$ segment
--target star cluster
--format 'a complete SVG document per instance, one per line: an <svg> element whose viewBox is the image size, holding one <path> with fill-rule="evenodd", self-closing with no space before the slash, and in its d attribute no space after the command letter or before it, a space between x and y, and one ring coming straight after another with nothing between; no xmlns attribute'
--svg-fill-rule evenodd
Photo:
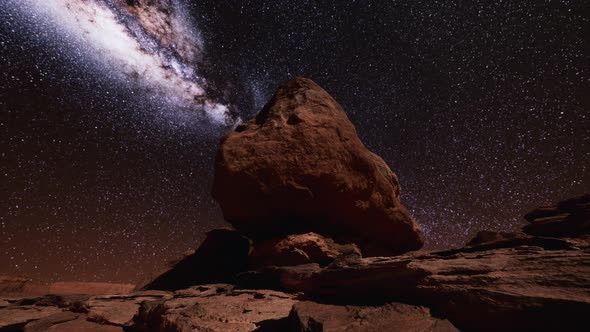
<svg viewBox="0 0 590 332"><path fill-rule="evenodd" d="M145 84L145 68L121 66L126 57L105 57L103 43L87 33L76 36L81 26L71 23L65 31L46 11L24 10L13 0L0 4L0 93L2 161L0 232L0 273L28 275L40 281L69 280L134 282L182 252L195 247L208 229L224 225L219 209L210 196L213 161L219 138L231 128L220 126L193 109L168 102L186 84L199 85L204 98L236 107L234 117L249 118L266 102L280 82L297 75L314 79L342 104L366 146L386 160L402 182L402 200L426 232L428 248L459 246L481 229L514 231L523 225L522 214L532 208L590 190L590 84L589 5L584 1L356 1L326 2L299 0L251 1L180 1L183 10L172 32L159 34L178 40L176 57L169 58L170 38L158 38L158 51L148 52L145 46L133 46L139 39L123 42L124 54L141 55L138 61L164 61L148 69L167 73L154 84ZM149 9L136 8L110 22L134 19L148 36L157 35L166 19ZM122 9L134 2L93 0L79 3L119 4ZM176 72L170 59L176 59L185 69ZM115 26L133 38L128 24Z"/></svg>

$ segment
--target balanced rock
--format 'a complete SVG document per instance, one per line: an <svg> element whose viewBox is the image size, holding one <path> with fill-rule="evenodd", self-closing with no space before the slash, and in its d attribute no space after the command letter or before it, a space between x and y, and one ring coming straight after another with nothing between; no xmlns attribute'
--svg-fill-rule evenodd
<svg viewBox="0 0 590 332"><path fill-rule="evenodd" d="M354 127L339 104L325 90L309 79L297 78L284 83L255 118L237 127L236 131L223 137L216 161L213 195L221 206L225 219L239 231L255 239L270 239L292 234L314 232L330 237L341 243L355 242L365 255L371 256L397 254L421 248L423 244L423 234L414 220L400 202L400 187L397 177L382 159L368 150L359 139Z"/></svg>

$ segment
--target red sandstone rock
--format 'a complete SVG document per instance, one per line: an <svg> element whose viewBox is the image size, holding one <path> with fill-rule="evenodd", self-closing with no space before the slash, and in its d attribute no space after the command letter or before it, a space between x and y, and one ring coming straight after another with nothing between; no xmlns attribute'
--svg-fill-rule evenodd
<svg viewBox="0 0 590 332"><path fill-rule="evenodd" d="M347 331L364 332L387 331L422 332L459 332L449 321L435 318L430 315L430 310L423 307L397 303L393 303L380 306L347 306L329 305L306 301L297 303L293 307L290 317L294 331L311 331L334 332Z"/></svg>
<svg viewBox="0 0 590 332"><path fill-rule="evenodd" d="M157 302L151 302L142 304L131 325L131 330L147 332L165 331L176 332L207 331L231 332L238 331L291 331L285 321L292 307L297 301L293 295L269 290L239 290L230 285L220 285L203 285L180 291L175 293L173 298Z"/></svg>
<svg viewBox="0 0 590 332"><path fill-rule="evenodd" d="M419 249L423 244L423 234L414 220L400 202L400 187L397 177L382 159L368 150L359 139L354 127L339 104L324 90L311 80L296 77L282 85L271 100L255 118L241 125L222 140L216 161L213 195L222 208L224 216L235 228L253 238L273 238L295 233L314 232L333 238L342 243L355 242L365 255L391 255Z"/></svg>
<svg viewBox="0 0 590 332"><path fill-rule="evenodd" d="M345 255L355 255L360 257L360 252L356 245L352 244L343 245L335 243L332 239L322 237L321 235L314 233L291 235L283 239L267 240L255 244L249 258L249 267L254 269L265 266L288 266L313 263L317 263L321 265L326 265L330 263L340 256Z"/></svg>
<svg viewBox="0 0 590 332"><path fill-rule="evenodd" d="M522 239L500 241L492 245L486 245L426 254L415 253L393 257L369 257L339 264L333 263L323 269L314 264L265 268L247 276L247 285L271 287L285 291L302 292L309 298L326 302L354 304L371 303L406 302L428 306L441 317L448 319L459 329L468 331L578 331L587 325L587 314L590 309L590 238L586 241L579 240L576 246L570 247L568 239L526 237Z"/></svg>

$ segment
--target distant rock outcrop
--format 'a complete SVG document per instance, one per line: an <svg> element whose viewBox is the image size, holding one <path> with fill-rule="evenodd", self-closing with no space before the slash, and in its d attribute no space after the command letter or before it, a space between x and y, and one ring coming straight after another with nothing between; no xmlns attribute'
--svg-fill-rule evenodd
<svg viewBox="0 0 590 332"><path fill-rule="evenodd" d="M400 187L397 177L383 160L365 147L358 137L354 127L338 103L324 90L311 80L296 77L282 85L271 100L255 118L237 127L236 132L228 134L222 141L216 160L213 196L221 206L225 219L239 231L255 239L270 239L297 233L316 232L340 242L358 244L364 256L393 255L421 248L423 244L423 234L414 220L400 202Z"/></svg>
<svg viewBox="0 0 590 332"><path fill-rule="evenodd" d="M0 296L12 296L16 297L23 296L38 296L47 294L62 295L84 294L89 295L114 294L121 294L128 293L134 289L135 285L131 284L102 283L94 282L57 282L49 284L45 284L37 283L30 279L22 277L6 276L0 276Z"/></svg>
<svg viewBox="0 0 590 332"><path fill-rule="evenodd" d="M5 296L10 295L15 295L22 294L26 291L26 287L30 280L26 278L21 277L9 276L0 275L0 294Z"/></svg>
<svg viewBox="0 0 590 332"><path fill-rule="evenodd" d="M564 237L580 234L586 234L590 233L590 194L587 194L560 202L553 206L546 206L538 208L528 213L524 218L531 223L523 228L523 232L533 235L545 236Z"/></svg>
<svg viewBox="0 0 590 332"><path fill-rule="evenodd" d="M488 231L484 230L477 233L475 237L467 243L467 246L475 246L485 244L497 243L497 242L517 239L521 238L526 237L526 234L519 232L498 232Z"/></svg>

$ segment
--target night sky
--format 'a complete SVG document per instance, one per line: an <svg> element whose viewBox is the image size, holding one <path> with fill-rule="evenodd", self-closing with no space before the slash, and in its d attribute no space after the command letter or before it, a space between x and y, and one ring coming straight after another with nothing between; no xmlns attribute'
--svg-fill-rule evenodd
<svg viewBox="0 0 590 332"><path fill-rule="evenodd" d="M533 207L590 191L590 3L586 1L315 1L275 0L271 1L203 0L2 0L0 4L0 140L2 161L0 171L0 274L25 275L42 282L62 280L134 282L186 250L195 248L207 230L224 225L220 210L210 196L214 157L219 138L241 120L250 118L261 108L281 82L298 75L314 79L341 103L366 146L386 160L402 183L402 200L426 233L427 247L437 248L462 245L480 229L515 231L525 223L521 216Z"/></svg>

